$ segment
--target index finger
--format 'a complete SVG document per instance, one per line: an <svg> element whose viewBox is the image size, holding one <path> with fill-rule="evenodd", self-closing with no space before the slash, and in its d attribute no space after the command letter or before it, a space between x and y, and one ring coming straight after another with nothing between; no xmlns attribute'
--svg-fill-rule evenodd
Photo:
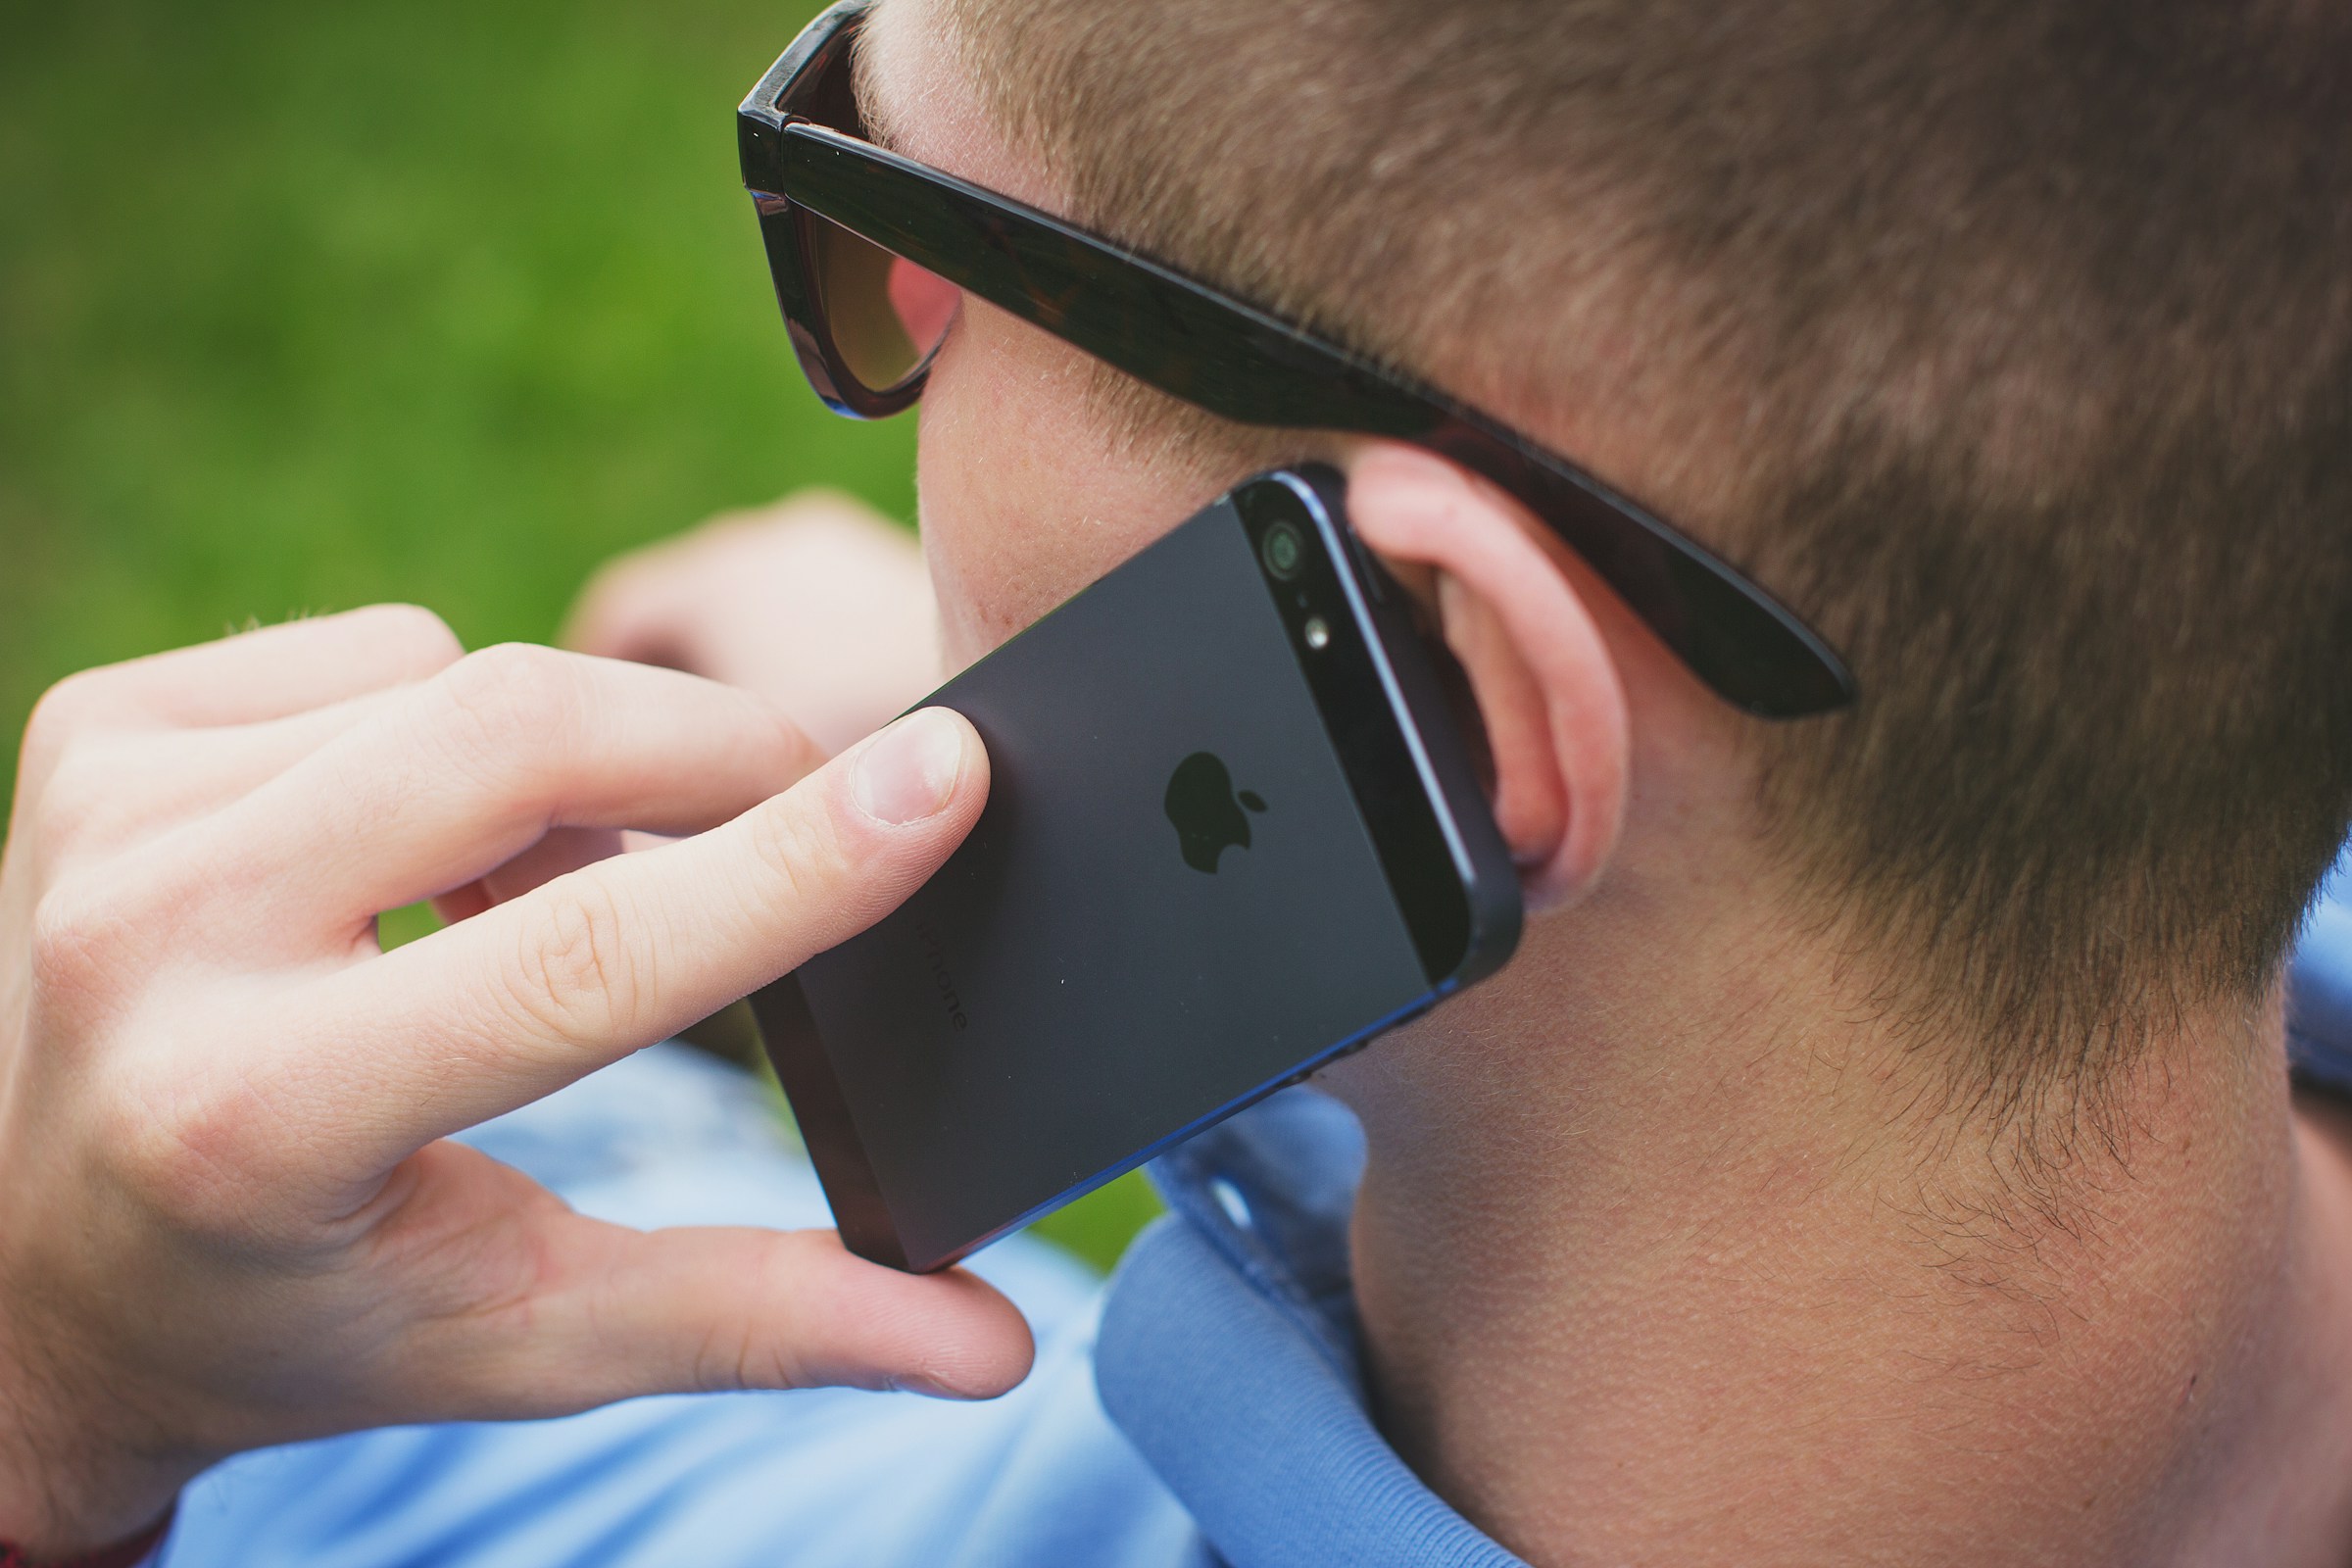
<svg viewBox="0 0 2352 1568"><path fill-rule="evenodd" d="M85 672L91 703L103 715L160 727L192 728L252 724L302 712L392 687L428 678L462 657L464 648L440 616L414 605L384 604L264 626Z"/></svg>
<svg viewBox="0 0 2352 1568"><path fill-rule="evenodd" d="M716 829L654 850L596 862L451 928L326 979L316 1025L282 1046L305 1058L285 1081L320 1102L286 1113L342 1134L354 1180L387 1168L428 1142L526 1103L700 1019L875 923L927 879L962 841L985 803L989 765L978 736L960 715L936 708L904 718L778 796Z"/></svg>

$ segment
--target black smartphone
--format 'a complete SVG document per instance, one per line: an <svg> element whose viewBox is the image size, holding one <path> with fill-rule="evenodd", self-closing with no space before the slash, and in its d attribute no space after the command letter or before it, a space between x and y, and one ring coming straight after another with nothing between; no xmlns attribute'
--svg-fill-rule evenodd
<svg viewBox="0 0 2352 1568"><path fill-rule="evenodd" d="M1514 949L1523 915L1514 868L1493 821L1442 653L1424 641L1412 603L1348 530L1340 473L1314 465L1243 483L928 698L970 718L991 756L992 793L971 835L936 876L885 920L753 996L753 1009L847 1245L862 1256L914 1272L938 1269L1303 1075L1498 967Z"/></svg>

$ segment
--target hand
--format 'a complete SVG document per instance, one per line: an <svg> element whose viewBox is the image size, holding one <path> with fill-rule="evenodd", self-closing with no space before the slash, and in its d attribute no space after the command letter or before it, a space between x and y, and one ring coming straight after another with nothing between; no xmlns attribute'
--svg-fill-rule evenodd
<svg viewBox="0 0 2352 1568"><path fill-rule="evenodd" d="M906 532L850 496L809 490L762 511L725 515L669 541L619 558L600 570L576 603L562 641L584 652L680 669L754 691L773 704L829 753L867 734L940 683L936 607L919 549Z"/></svg>
<svg viewBox="0 0 2352 1568"><path fill-rule="evenodd" d="M273 628L73 678L44 699L29 728L0 887L0 1535L36 1551L71 1551L135 1533L198 1471L230 1451L375 1424L554 1415L648 1392L895 1383L961 1396L999 1394L1026 1372L1030 1341L1014 1308L971 1276L906 1277L849 1256L830 1234L701 1229L640 1233L577 1216L541 1187L445 1136L536 1099L693 1021L875 921L933 871L967 831L986 795L987 759L960 717L927 710L812 773L810 745L756 698L683 674L523 647L464 657L445 627L422 611L380 609ZM629 827L695 836L537 880L492 876L561 830ZM453 887L473 889L470 918L387 955L374 942L375 913Z"/></svg>

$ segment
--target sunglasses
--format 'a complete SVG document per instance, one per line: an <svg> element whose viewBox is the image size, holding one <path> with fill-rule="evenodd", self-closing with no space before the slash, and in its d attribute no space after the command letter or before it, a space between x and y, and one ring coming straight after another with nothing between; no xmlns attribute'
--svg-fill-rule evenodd
<svg viewBox="0 0 2352 1568"><path fill-rule="evenodd" d="M738 111L742 177L753 194L782 314L806 376L827 405L850 416L880 417L911 407L967 292L1163 393L1242 425L1348 432L1411 443L1477 473L1517 499L1588 564L1700 680L1740 710L1780 719L1827 712L1853 703L1857 689L1840 657L1774 598L1712 554L1562 457L1440 391L1054 216L873 145L856 104L851 48L873 0L844 0L818 16L772 67Z"/></svg>

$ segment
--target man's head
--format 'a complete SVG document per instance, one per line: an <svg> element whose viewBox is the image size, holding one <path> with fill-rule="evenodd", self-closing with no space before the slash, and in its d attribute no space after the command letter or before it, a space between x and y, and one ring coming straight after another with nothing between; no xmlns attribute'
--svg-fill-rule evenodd
<svg viewBox="0 0 2352 1568"><path fill-rule="evenodd" d="M1319 451L1350 460L1359 523L1392 554L1435 568L1502 764L1497 814L1541 890L1575 895L1602 876L1630 794L1629 857L1671 837L1737 859L1746 898L1856 962L1863 995L1922 1040L1954 1042L1955 1089L2000 1109L2064 1098L2181 1016L2258 1005L2352 797L2352 151L2339 122L2352 83L2352 22L2314 6L1962 7L1853 0L1764 5L1263 0L892 0L873 22L866 108L910 153L1083 220L1439 382L1575 457L1749 569L1848 654L1865 693L1853 715L1776 728L1737 718L1677 670L1594 582L1490 491L1396 450L1220 427L1121 380L1034 330L971 307L934 372L924 411L925 516L954 652L977 654L1266 461Z"/></svg>

